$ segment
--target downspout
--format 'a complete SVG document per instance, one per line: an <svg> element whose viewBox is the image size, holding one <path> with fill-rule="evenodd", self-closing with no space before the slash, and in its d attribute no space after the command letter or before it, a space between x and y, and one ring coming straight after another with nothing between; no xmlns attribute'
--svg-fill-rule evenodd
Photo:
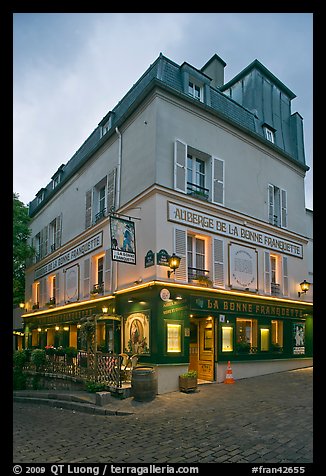
<svg viewBox="0 0 326 476"><path fill-rule="evenodd" d="M120 200L121 178L121 172L122 150L122 136L118 128L116 126L115 130L118 136L118 157L117 176L116 185L115 210L119 209L120 205ZM115 262L114 271L114 281L112 284L112 288L114 292L118 290L118 262ZM114 262L112 262L113 266Z"/></svg>
<svg viewBox="0 0 326 476"><path fill-rule="evenodd" d="M120 205L120 198L121 178L121 169L122 149L122 136L118 128L116 126L115 130L118 136L119 143L118 150L118 162L117 173L116 194L116 209L119 209Z"/></svg>

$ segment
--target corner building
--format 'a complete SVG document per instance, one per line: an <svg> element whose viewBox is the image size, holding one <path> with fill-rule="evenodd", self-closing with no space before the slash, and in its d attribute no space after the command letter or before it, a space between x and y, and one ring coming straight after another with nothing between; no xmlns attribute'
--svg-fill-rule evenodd
<svg viewBox="0 0 326 476"><path fill-rule="evenodd" d="M83 348L79 328L83 318L97 314L97 350L138 353L140 363L153 365L157 370L159 394L178 389L178 376L189 368L197 370L199 379L220 382L224 380L227 361L231 360L234 379L312 365L312 287L304 294L299 285L305 280L312 283L312 212L305 208L304 178L308 168L305 162L302 116L290 111L294 94L257 59L225 85L224 74L225 62L215 54L200 70L185 62L180 66L161 54L116 106L105 116L71 159L60 167L29 205L33 245L37 252L26 273L26 311L24 315L26 346L67 345ZM173 252L181 259L178 269L171 270L167 261ZM104 315L101 310L104 304L108 309Z"/></svg>

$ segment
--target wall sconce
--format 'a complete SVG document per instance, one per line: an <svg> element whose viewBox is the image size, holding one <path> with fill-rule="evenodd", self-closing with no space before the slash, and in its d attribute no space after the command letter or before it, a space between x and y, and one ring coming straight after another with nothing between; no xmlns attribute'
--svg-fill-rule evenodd
<svg viewBox="0 0 326 476"><path fill-rule="evenodd" d="M301 291L302 292L298 292L298 297L302 296L300 295L303 294L307 294L305 293L309 290L311 283L310 283L305 280L304 281L300 283Z"/></svg>
<svg viewBox="0 0 326 476"><path fill-rule="evenodd" d="M25 307L25 303L21 302L23 303L19 303L19 307L22 309L26 308Z"/></svg>
<svg viewBox="0 0 326 476"><path fill-rule="evenodd" d="M169 257L168 264L172 271L168 270L167 273L168 278L170 278L171 274L174 273L175 273L176 269L178 269L180 265L181 257L179 257L173 253L172 256Z"/></svg>
<svg viewBox="0 0 326 476"><path fill-rule="evenodd" d="M103 314L107 314L108 312L108 307L107 306L103 306L102 308L102 312Z"/></svg>

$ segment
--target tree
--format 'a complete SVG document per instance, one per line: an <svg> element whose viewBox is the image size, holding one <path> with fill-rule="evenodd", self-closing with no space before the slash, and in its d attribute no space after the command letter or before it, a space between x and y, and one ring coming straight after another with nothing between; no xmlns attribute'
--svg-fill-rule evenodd
<svg viewBox="0 0 326 476"><path fill-rule="evenodd" d="M28 213L28 207L24 203L19 200L19 196L17 193L13 193L13 304L17 305L25 300L25 264L26 260L34 255L34 250L28 243L28 239L30 235L29 223L30 219Z"/></svg>

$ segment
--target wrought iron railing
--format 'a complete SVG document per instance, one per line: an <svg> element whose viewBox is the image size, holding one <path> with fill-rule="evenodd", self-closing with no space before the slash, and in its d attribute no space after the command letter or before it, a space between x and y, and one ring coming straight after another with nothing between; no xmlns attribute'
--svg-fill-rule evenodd
<svg viewBox="0 0 326 476"><path fill-rule="evenodd" d="M29 371L34 371L44 373L49 373L65 375L99 383L103 383L118 388L122 388L122 371L121 366L123 359L122 355L104 353L100 352L92 353L84 351L79 351L76 357L71 357L67 355L46 355L46 363L37 368L32 362L26 362L23 369Z"/></svg>
<svg viewBox="0 0 326 476"><path fill-rule="evenodd" d="M187 182L187 194L203 200L208 200L209 196L209 189L190 182Z"/></svg>

